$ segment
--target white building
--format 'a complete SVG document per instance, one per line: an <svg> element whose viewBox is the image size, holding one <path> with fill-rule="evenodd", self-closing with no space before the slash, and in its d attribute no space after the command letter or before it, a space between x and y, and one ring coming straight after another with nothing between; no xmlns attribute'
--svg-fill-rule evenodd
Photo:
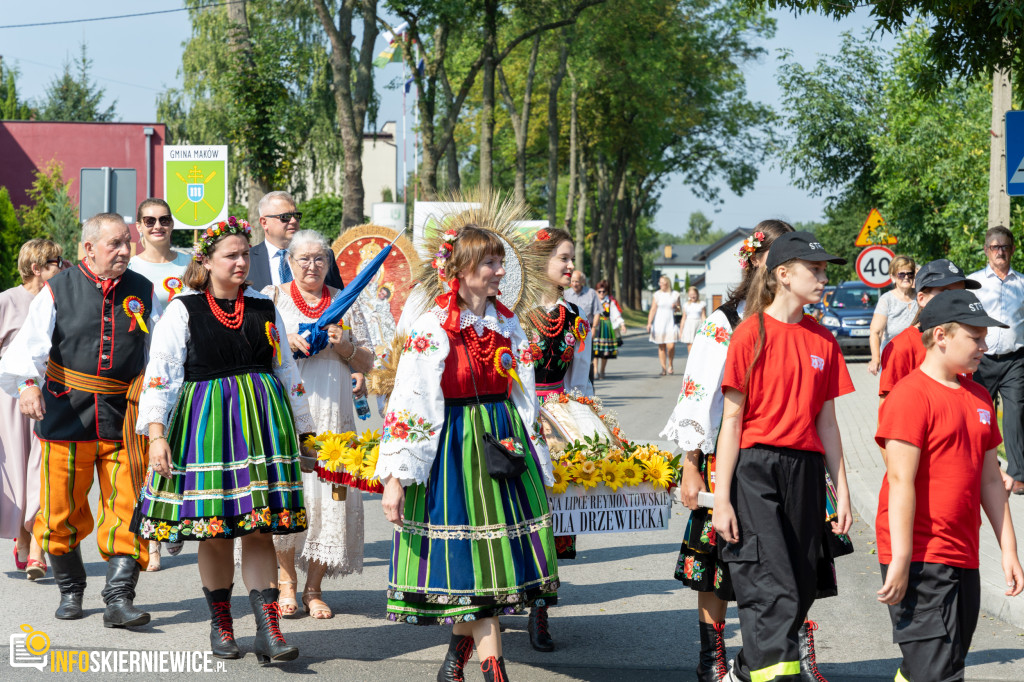
<svg viewBox="0 0 1024 682"><path fill-rule="evenodd" d="M365 195L364 201L365 211L368 215L371 204L387 201L396 201L398 196L397 183L398 156L395 135L396 125L394 121L387 121L376 134L364 133L362 156L363 171L362 176ZM384 189L390 190L391 198L385 198Z"/></svg>
<svg viewBox="0 0 1024 682"><path fill-rule="evenodd" d="M653 284L657 289L657 279L663 275L669 277L675 287L676 283L682 290L688 274L691 279L691 285L694 278L704 273L704 263L695 257L704 249L706 245L674 245L670 244L659 247L659 251L653 263L653 268L655 275Z"/></svg>
<svg viewBox="0 0 1024 682"><path fill-rule="evenodd" d="M742 272L737 255L741 244L753 231L748 228L737 228L714 243L705 247L695 256L695 260L703 262L703 277L696 279L691 275L691 284L697 287L707 307L707 314L711 313L725 301L728 291L737 285L741 280Z"/></svg>

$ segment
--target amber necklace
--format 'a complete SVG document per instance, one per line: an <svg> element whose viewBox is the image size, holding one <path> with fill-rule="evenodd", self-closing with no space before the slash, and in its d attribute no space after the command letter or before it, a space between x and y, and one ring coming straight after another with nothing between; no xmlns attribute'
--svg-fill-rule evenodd
<svg viewBox="0 0 1024 682"><path fill-rule="evenodd" d="M327 286L323 286L320 302L315 307L307 304L293 281L290 287L290 294L293 302L300 312L308 318L317 319L321 316L331 302Z"/></svg>
<svg viewBox="0 0 1024 682"><path fill-rule="evenodd" d="M206 299L211 310L216 319L223 325L229 329L236 330L240 328L243 318L245 306L243 288L239 287L238 294L235 303L235 307L233 312L229 314L224 312L216 302L209 288L206 289Z"/></svg>

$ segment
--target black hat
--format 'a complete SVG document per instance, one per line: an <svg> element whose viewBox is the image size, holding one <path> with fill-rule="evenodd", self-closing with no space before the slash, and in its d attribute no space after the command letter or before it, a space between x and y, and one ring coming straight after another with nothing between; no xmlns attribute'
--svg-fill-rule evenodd
<svg viewBox="0 0 1024 682"><path fill-rule="evenodd" d="M1007 324L1002 323L987 315L982 304L974 293L963 290L946 290L939 293L929 301L928 305L920 311L920 323L922 332L936 326L952 322L956 322L979 327L995 327L1008 328Z"/></svg>
<svg viewBox="0 0 1024 682"><path fill-rule="evenodd" d="M936 259L922 266L915 276L915 289L918 294L925 288L940 287L964 281L966 289L981 289L981 283L974 280L968 279L963 271L948 259Z"/></svg>
<svg viewBox="0 0 1024 682"><path fill-rule="evenodd" d="M773 270L778 266L793 259L797 259L814 262L830 262L840 264L846 264L846 260L828 253L813 234L805 231L795 231L782 234L772 243L766 261L766 266L769 271Z"/></svg>

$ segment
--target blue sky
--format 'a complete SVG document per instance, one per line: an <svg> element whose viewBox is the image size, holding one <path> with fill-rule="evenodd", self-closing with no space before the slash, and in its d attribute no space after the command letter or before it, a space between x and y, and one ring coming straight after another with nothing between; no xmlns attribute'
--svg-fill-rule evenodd
<svg viewBox="0 0 1024 682"><path fill-rule="evenodd" d="M93 64L92 74L106 91L108 100L117 100L117 112L123 121L148 122L154 121L156 95L166 87L180 85L179 69L183 42L191 33L186 11L163 15L57 26L0 30L0 55L8 66L14 64L21 70L20 87L23 98L41 98L49 81L60 72L65 59L77 57L80 42L86 41ZM761 170L756 187L740 198L724 189L724 203L715 207L698 199L678 180L670 181L663 192L655 224L658 229L681 234L686 231L689 213L700 210L712 218L717 229L752 225L766 217L778 217L795 223L822 218L823 200L793 186L788 175L768 165ZM833 53L839 45L839 34L845 30L859 31L872 24L865 9L839 23L816 15L795 16L777 12L778 28L775 38L765 44L770 56L747 69L749 95L752 99L774 104L780 96L775 77L778 49L792 49L794 60L810 67L820 55ZM87 3L65 0L20 3L4 0L0 25L129 14L141 11L171 9L180 5L170 0L109 0ZM377 72L382 99L380 121L399 120L398 133L401 137L401 92L381 88L401 73L398 64ZM378 49L384 49L384 39L378 39ZM888 37L880 39L891 45Z"/></svg>

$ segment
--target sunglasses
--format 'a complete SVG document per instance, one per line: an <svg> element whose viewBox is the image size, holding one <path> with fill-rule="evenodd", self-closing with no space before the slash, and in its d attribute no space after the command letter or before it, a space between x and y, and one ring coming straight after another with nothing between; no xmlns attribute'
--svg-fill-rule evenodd
<svg viewBox="0 0 1024 682"><path fill-rule="evenodd" d="M284 223L289 223L293 218L297 221L300 221L303 215L301 211L295 211L291 212L286 212L278 214L267 215L262 217L269 218L275 218Z"/></svg>
<svg viewBox="0 0 1024 682"><path fill-rule="evenodd" d="M911 272L901 272L896 274L896 278L900 280L906 280L913 281L915 278L915 274Z"/></svg>
<svg viewBox="0 0 1024 682"><path fill-rule="evenodd" d="M1003 252L1014 249L1012 244L991 244L985 247L992 251L1001 251Z"/></svg>
<svg viewBox="0 0 1024 682"><path fill-rule="evenodd" d="M159 217L147 216L142 217L141 222L148 228L152 228L159 222L160 226L165 227L173 227L173 220L172 215L168 214Z"/></svg>

